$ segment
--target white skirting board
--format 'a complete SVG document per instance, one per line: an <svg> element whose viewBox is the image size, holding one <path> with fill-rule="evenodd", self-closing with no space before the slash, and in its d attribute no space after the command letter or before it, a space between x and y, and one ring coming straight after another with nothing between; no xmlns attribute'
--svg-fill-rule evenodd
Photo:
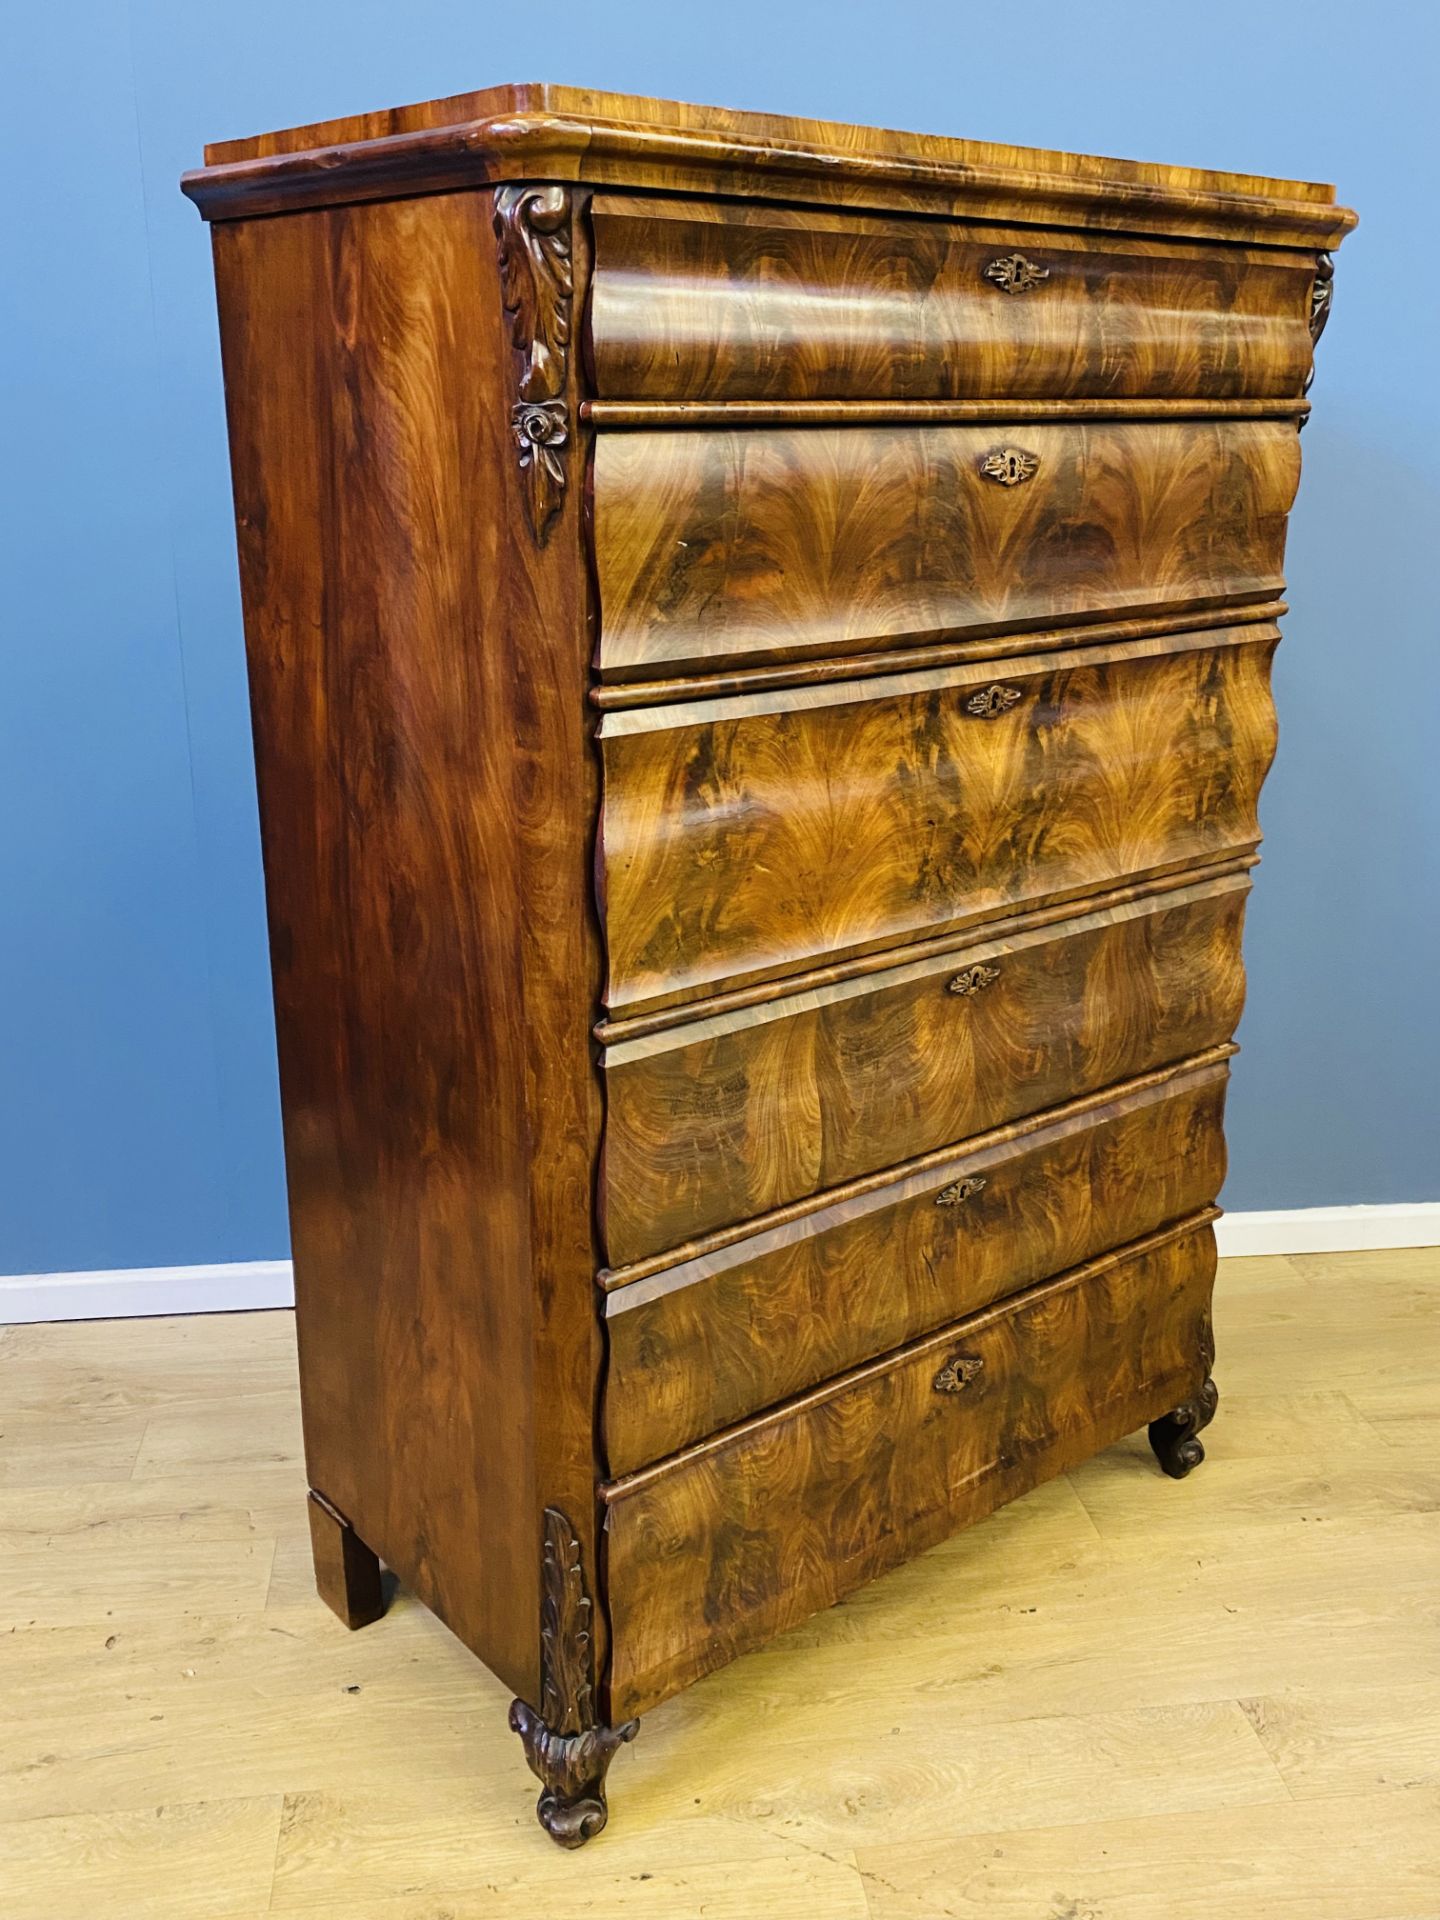
<svg viewBox="0 0 1440 1920"><path fill-rule="evenodd" d="M0 1325L281 1308L294 1304L290 1261L268 1261L0 1277ZM1221 1257L1334 1252L1440 1246L1440 1202L1226 1213L1216 1225Z"/></svg>
<svg viewBox="0 0 1440 1920"><path fill-rule="evenodd" d="M1440 1201L1383 1205L1360 1205L1226 1213L1215 1225L1219 1256L1227 1257L1344 1252L1440 1246Z"/></svg>
<svg viewBox="0 0 1440 1920"><path fill-rule="evenodd" d="M201 1265L0 1276L0 1325L200 1313L287 1307L293 1304L293 1276L289 1259Z"/></svg>

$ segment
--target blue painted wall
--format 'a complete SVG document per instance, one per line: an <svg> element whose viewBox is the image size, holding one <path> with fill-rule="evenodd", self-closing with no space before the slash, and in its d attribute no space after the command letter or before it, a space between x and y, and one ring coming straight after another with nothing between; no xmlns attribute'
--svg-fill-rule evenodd
<svg viewBox="0 0 1440 1920"><path fill-rule="evenodd" d="M73 9L25 9L6 33L13 86L5 120L0 490L0 1272L274 1257L286 1234L259 863L208 241L175 181L210 139L517 78L537 78L1010 141L1336 181L1365 222L1343 251L1290 545L1293 610L1278 668L1282 750L1264 800L1267 862L1250 916L1251 997L1232 1103L1232 1207L1440 1199L1440 1064L1434 994L1440 790L1434 747L1440 674L1433 567L1440 503L1435 336L1440 264L1429 221L1436 170L1434 15L1409 1L1219 0L1181 8L1144 0L828 3L734 0L721 10L661 0L539 0L532 10L457 0L261 0L223 11L171 0L84 0Z"/></svg>

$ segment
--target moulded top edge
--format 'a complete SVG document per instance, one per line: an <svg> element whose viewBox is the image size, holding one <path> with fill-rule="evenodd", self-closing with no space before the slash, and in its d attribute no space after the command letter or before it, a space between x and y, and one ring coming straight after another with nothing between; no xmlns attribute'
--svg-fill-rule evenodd
<svg viewBox="0 0 1440 1920"><path fill-rule="evenodd" d="M520 175L633 187L786 198L927 213L982 213L1022 220L1029 202L1036 218L1307 246L1333 246L1355 222L1326 184L1115 159L718 108L542 84L506 86L209 145L205 168L186 175L181 185L209 219L223 219L402 193L441 191Z"/></svg>

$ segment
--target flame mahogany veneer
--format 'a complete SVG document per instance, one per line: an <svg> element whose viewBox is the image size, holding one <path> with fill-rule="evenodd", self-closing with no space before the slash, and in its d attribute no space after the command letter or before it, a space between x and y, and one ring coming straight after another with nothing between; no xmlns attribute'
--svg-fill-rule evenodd
<svg viewBox="0 0 1440 1920"><path fill-rule="evenodd" d="M606 1769L644 1711L693 1679L1143 1424L1167 1473L1189 1472L1216 1404L1209 1316L1225 1087L1244 990L1239 941L1275 727L1268 680L1313 347L1330 309L1331 250L1353 223L1328 187L753 115L548 86L512 86L221 145L183 185L212 223L253 708L291 1205L311 1524L320 1592L351 1627L381 1611L381 1558L506 1682L547 1832L574 1847L604 1826Z"/></svg>

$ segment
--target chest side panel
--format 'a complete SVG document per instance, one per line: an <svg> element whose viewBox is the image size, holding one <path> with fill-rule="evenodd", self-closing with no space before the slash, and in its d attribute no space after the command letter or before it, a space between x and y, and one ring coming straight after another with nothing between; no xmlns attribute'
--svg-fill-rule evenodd
<svg viewBox="0 0 1440 1920"><path fill-rule="evenodd" d="M543 555L529 530L509 418L512 349L488 194L345 207L217 227L215 237L266 874L295 1268L307 1458L312 1482L417 1593L520 1692L536 1690L541 1510L557 1456L592 1479L586 1382L595 1376L588 1179L598 1121L584 1036L595 954L586 916L588 831L583 729L584 621L577 507L571 500ZM541 1437L535 1412L558 1342L578 1380L575 1436L564 1404ZM565 1122L538 1228L534 1144L558 1113ZM552 982L567 972L568 1012Z"/></svg>

